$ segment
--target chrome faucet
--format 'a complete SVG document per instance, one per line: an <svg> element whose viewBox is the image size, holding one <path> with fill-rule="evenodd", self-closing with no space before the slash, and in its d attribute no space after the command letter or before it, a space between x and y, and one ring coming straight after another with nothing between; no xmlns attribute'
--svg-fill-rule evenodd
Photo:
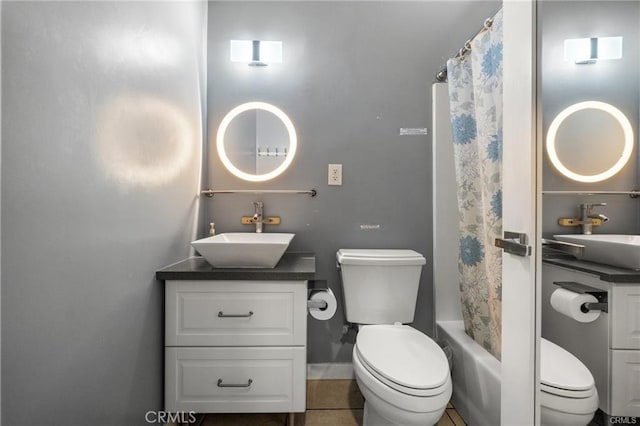
<svg viewBox="0 0 640 426"><path fill-rule="evenodd" d="M264 224L263 216L263 212L264 206L263 202L259 201L261 202L253 202L254 206L254 210L253 221L255 223L256 227L256 233L262 233L263 231L263 222Z"/></svg>
<svg viewBox="0 0 640 426"><path fill-rule="evenodd" d="M241 223L244 225L255 225L255 233L263 233L263 225L279 225L281 221L280 217L276 216L272 217L265 217L263 212L264 208L264 203L260 201L255 201L257 202L253 202L254 208L254 214L251 216L241 216Z"/></svg>
<svg viewBox="0 0 640 426"><path fill-rule="evenodd" d="M603 214L593 214L593 207L600 206L606 206L606 203L585 203L580 205L580 224L582 227L582 233L586 235L591 235L593 226L593 219L599 219L603 222L608 222L609 218Z"/></svg>

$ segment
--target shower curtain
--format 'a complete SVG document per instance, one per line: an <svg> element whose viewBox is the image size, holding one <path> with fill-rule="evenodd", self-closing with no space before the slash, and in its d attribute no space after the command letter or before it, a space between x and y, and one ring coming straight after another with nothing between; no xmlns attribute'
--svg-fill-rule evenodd
<svg viewBox="0 0 640 426"><path fill-rule="evenodd" d="M500 360L501 352L501 250L494 246L494 239L502 235L502 196L501 185L502 137L502 10L495 15L490 29L480 33L471 43L471 53L461 59L450 59L447 63L447 71L453 136L459 219L459 254L458 265L464 324L467 334Z"/></svg>

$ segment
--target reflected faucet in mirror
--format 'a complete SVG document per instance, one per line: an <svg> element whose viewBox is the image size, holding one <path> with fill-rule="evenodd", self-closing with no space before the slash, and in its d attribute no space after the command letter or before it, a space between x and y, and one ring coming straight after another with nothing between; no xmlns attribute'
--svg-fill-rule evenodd
<svg viewBox="0 0 640 426"><path fill-rule="evenodd" d="M253 202L254 208L254 212L253 216L243 216L241 219L241 223L245 225L250 225L255 224L255 233L263 233L263 224L274 225L279 225L281 221L280 217L264 217L264 203L260 201L255 201L257 202Z"/></svg>
<svg viewBox="0 0 640 426"><path fill-rule="evenodd" d="M600 226L609 220L609 218L603 214L597 214L593 213L593 208L599 206L606 206L606 203L584 203L579 205L580 211L580 218L562 218L558 220L558 224L562 226L566 226L570 227L581 226L582 234L587 235L591 235L594 226Z"/></svg>

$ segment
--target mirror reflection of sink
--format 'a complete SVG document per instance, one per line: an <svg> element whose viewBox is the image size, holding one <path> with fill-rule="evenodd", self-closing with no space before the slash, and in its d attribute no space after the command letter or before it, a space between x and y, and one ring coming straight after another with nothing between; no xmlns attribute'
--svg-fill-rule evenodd
<svg viewBox="0 0 640 426"><path fill-rule="evenodd" d="M274 268L277 264L288 247L295 234L289 233L225 233L194 241L190 244L213 266L219 268Z"/></svg>
<svg viewBox="0 0 640 426"><path fill-rule="evenodd" d="M581 259L604 264L637 270L640 270L640 235L606 234L595 234L591 235L573 234L567 235L553 235L556 240L585 245Z"/></svg>

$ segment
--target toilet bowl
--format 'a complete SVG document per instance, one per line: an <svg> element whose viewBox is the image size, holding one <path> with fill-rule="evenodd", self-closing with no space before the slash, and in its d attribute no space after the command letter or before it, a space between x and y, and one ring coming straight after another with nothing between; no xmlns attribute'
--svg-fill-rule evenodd
<svg viewBox="0 0 640 426"><path fill-rule="evenodd" d="M397 323L393 325L368 325L360 327L353 353L353 363L356 380L365 400L364 424L372 426L387 426L391 425L420 426L436 424L443 414L452 393L452 384L446 355L436 343L424 334L409 326Z"/></svg>
<svg viewBox="0 0 640 426"><path fill-rule="evenodd" d="M597 392L592 374L579 359L561 347L543 338L541 342L541 390L540 394L541 408L541 426L585 426L591 421L598 407L599 401Z"/></svg>

